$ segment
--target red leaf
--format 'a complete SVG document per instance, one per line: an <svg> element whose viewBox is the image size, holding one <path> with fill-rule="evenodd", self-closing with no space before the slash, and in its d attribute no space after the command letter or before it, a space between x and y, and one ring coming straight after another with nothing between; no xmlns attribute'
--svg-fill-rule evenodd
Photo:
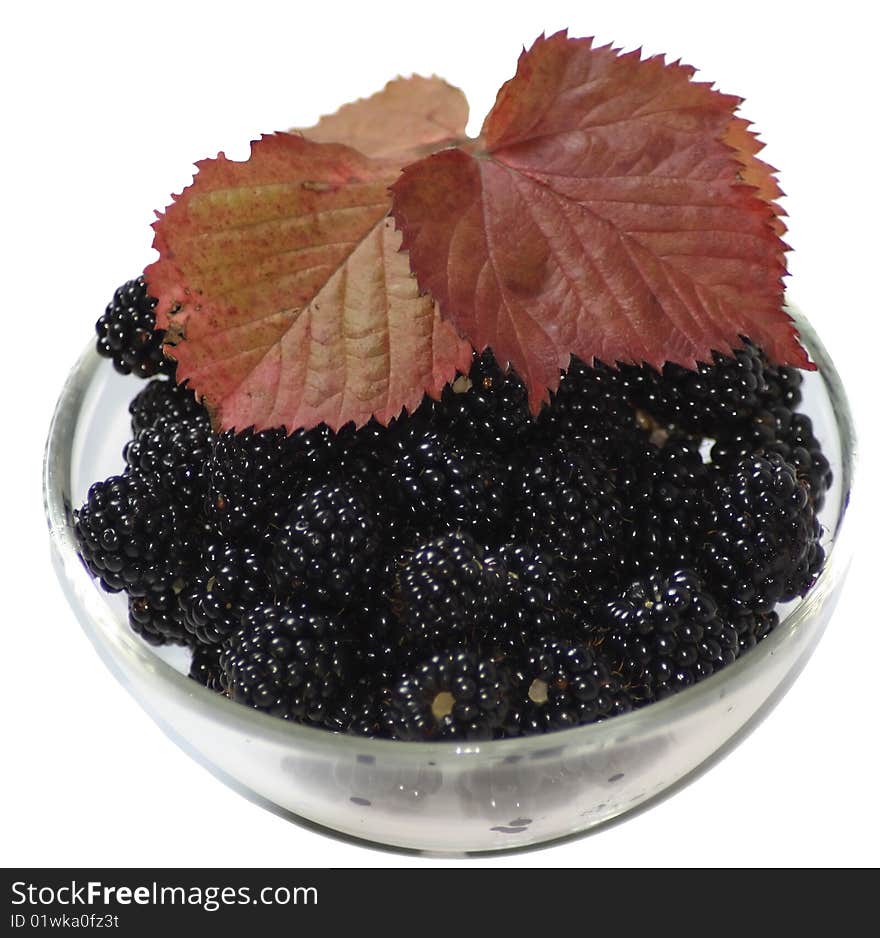
<svg viewBox="0 0 880 938"><path fill-rule="evenodd" d="M178 380L186 379L209 406L216 425L225 429L285 425L290 431L324 422L334 428L375 417L383 423L419 403L425 391L436 396L449 380L470 361L470 347L438 316L429 297L420 296L390 219L387 186L397 175L397 164L372 160L345 146L310 142L296 135L278 134L253 143L248 161L232 162L223 155L199 163L196 179L153 224L160 258L145 271L149 293L158 298L157 326L168 331L166 348L178 362Z"/></svg>
<svg viewBox="0 0 880 938"><path fill-rule="evenodd" d="M776 202L783 194L774 175L775 169L756 157L765 145L757 140L756 134L749 129L749 122L739 117L734 117L728 126L723 138L725 143L732 147L742 167L738 177L742 182L755 188L758 196L768 204L776 217L773 221L773 228L780 237L785 233L786 227L780 216L786 214Z"/></svg>
<svg viewBox="0 0 880 938"><path fill-rule="evenodd" d="M468 117L468 104L463 92L437 77L412 76L389 81L383 90L369 97L345 105L334 114L322 117L317 125L301 131L307 138L317 142L343 143L370 157L395 160L401 165L451 142L463 140Z"/></svg>
<svg viewBox="0 0 880 938"><path fill-rule="evenodd" d="M527 383L534 410L556 386L573 353L586 360L693 364L710 358L710 350L729 352L746 333L777 362L809 366L790 320L782 310L783 245L776 231L778 209L765 201L771 170L754 157L757 147L733 113L740 100L692 80L693 69L655 57L644 60L559 33L522 52L515 77L502 86L477 146L441 152L408 166L393 187L393 212L420 285L439 302L441 314L479 349L490 345L501 360L509 360Z"/></svg>

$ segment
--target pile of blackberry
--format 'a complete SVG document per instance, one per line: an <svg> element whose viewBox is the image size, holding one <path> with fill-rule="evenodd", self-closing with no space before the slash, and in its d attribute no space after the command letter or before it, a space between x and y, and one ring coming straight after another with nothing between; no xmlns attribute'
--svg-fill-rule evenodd
<svg viewBox="0 0 880 938"><path fill-rule="evenodd" d="M127 593L131 628L147 642L184 644L192 650L191 677L218 694L283 718L335 731L405 740L489 739L541 733L603 720L674 694L731 663L771 632L779 620L776 605L807 593L825 561L818 518L832 475L808 417L799 413L801 373L772 365L748 338L732 357L717 355L696 370L573 363L548 406L532 418L522 382L486 351L441 395L384 427L217 433L191 390L174 382L174 363L163 358L150 300L140 277L121 287L97 325L98 351L122 371L151 379L130 403L132 435L120 474L93 485L74 519L82 560L107 591Z"/></svg>

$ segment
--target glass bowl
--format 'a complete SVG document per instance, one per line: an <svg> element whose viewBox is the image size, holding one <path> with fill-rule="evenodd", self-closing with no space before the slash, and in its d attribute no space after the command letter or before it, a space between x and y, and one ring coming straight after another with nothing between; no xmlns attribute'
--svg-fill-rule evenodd
<svg viewBox="0 0 880 938"><path fill-rule="evenodd" d="M734 664L673 697L608 721L537 737L473 743L414 743L352 737L289 723L227 700L188 679L186 651L148 646L128 629L124 597L104 594L78 558L72 525L72 510L83 502L90 483L122 470L121 447L129 435L128 401L136 390L133 380L120 377L89 347L76 363L62 390L49 433L44 462L44 496L55 568L73 610L105 664L172 740L236 790L295 816L347 835L398 848L451 853L499 850L527 846L584 831L633 809L693 775L707 762L729 751L781 698L803 667L827 625L842 586L849 563L847 516L855 461L855 440L850 412L837 371L809 324L797 315L802 338L819 370L805 375L803 410L809 413L835 474L822 516L827 562L808 597L780 608L782 622L771 635Z"/></svg>

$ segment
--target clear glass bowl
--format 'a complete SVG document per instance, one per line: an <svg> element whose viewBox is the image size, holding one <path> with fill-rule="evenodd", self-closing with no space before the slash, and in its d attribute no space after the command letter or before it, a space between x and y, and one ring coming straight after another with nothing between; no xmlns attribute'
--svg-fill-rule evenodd
<svg viewBox="0 0 880 938"><path fill-rule="evenodd" d="M90 483L121 470L121 448L129 433L127 405L136 383L120 377L89 348L79 359L64 385L49 433L44 464L44 495L56 571L77 618L110 670L172 739L234 789L334 831L398 848L457 853L524 847L583 831L633 809L696 773L701 766L727 752L776 704L803 667L825 629L844 581L849 560L847 515L856 455L851 415L838 374L808 323L798 316L802 337L819 371L806 374L804 410L810 414L836 477L822 514L828 558L818 581L805 599L787 605L775 632L733 665L676 696L608 721L538 737L474 743L411 743L350 737L286 722L227 700L186 678L187 658L183 649L153 649L127 627L124 597L106 595L79 561L72 526L72 509L83 502Z"/></svg>

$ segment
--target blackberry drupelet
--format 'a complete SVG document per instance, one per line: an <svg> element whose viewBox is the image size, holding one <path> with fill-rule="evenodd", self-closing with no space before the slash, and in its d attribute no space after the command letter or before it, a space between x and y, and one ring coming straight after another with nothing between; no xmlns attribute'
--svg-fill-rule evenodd
<svg viewBox="0 0 880 938"><path fill-rule="evenodd" d="M322 602L344 607L356 596L377 593L382 585L380 557L381 541L378 521L364 494L343 483L328 482L305 491L292 507L284 525L274 536L270 561L270 574L278 596L283 597L303 591Z"/></svg>
<svg viewBox="0 0 880 938"><path fill-rule="evenodd" d="M637 701L644 702L662 698L697 683L736 659L740 648L737 630L719 614L718 606L701 578L693 570L681 569L666 577L658 573L634 582L619 596L598 605L593 623L593 640L597 642Z"/></svg>
<svg viewBox="0 0 880 938"><path fill-rule="evenodd" d="M130 402L129 411L131 418L132 433L135 437L143 430L154 427L159 422L174 425L192 417L198 417L209 423L207 410L196 399L192 390L171 380L157 378L148 382Z"/></svg>
<svg viewBox="0 0 880 938"><path fill-rule="evenodd" d="M541 636L528 647L513 673L510 711L505 726L506 733L511 736L541 733L590 723L631 710L633 705L631 698L612 673L609 664L602 655L582 642L565 640L554 636Z"/></svg>
<svg viewBox="0 0 880 938"><path fill-rule="evenodd" d="M411 672L401 676L384 708L383 721L391 737L404 740L473 739L491 739L505 721L508 704L508 684L505 670L462 646L437 653L421 663Z"/></svg>
<svg viewBox="0 0 880 938"><path fill-rule="evenodd" d="M254 549L232 542L217 539L208 541L203 548L198 569L180 595L179 600L187 630L202 644L213 644L222 642L240 628L243 617L271 596L262 560Z"/></svg>
<svg viewBox="0 0 880 938"><path fill-rule="evenodd" d="M135 594L155 588L156 584L172 579L173 568L178 559L175 555L175 542L178 536L178 511L162 485L158 474L134 472L124 476L114 476L91 486L84 506L74 513L74 528L83 561L93 575L100 579L105 589L116 592L124 589Z"/></svg>
<svg viewBox="0 0 880 938"><path fill-rule="evenodd" d="M422 642L443 641L474 629L484 620L498 591L498 572L474 539L465 532L452 532L419 545L400 567L395 590L395 603L403 630L412 639Z"/></svg>
<svg viewBox="0 0 880 938"><path fill-rule="evenodd" d="M230 698L251 707L294 721L318 725L331 723L335 713L357 678L351 638L341 627L338 620L310 611L304 606L260 605L242 619L242 626L227 642L220 657L222 687Z"/></svg>
<svg viewBox="0 0 880 938"><path fill-rule="evenodd" d="M709 496L710 514L706 523L706 535L699 554L700 571L720 602L736 614L749 612L769 613L777 603L804 595L812 584L824 560L824 551L820 543L821 527L810 502L806 484L797 478L795 470L777 453L741 460L730 477L721 475Z"/></svg>
<svg viewBox="0 0 880 938"><path fill-rule="evenodd" d="M97 337L96 349L102 357L111 359L116 370L124 375L132 373L141 378L147 378L160 373L173 375L176 369L176 362L164 356L162 346L165 331L155 329L155 309L157 301L148 295L143 275L119 287L95 326Z"/></svg>
<svg viewBox="0 0 880 938"><path fill-rule="evenodd" d="M221 645L197 645L194 649L189 671L189 677L211 690L222 693L220 659L223 649Z"/></svg>

